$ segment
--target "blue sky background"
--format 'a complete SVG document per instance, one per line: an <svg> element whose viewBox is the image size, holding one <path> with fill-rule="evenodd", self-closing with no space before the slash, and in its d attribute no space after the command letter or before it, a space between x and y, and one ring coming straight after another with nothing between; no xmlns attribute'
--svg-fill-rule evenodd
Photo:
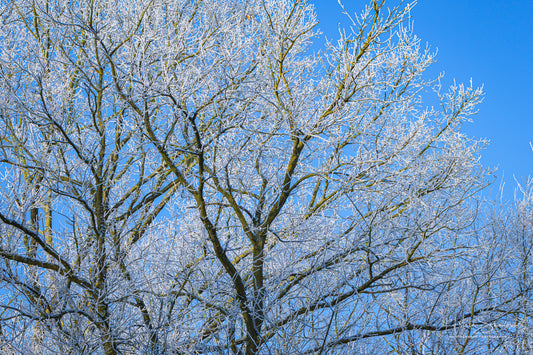
<svg viewBox="0 0 533 355"><path fill-rule="evenodd" d="M505 184L505 197L513 197L515 179L524 184L529 175L533 177L533 152L530 146L533 140L533 0L420 0L415 6L411 14L415 33L421 40L423 44L428 43L432 49L438 50L437 61L428 72L431 78L445 71L444 86L454 81L468 83L471 77L475 86L484 86L485 97L473 122L465 126L464 130L472 137L490 139L490 144L482 154L482 162L485 167L498 167L496 188L503 176ZM321 30L329 39L337 39L338 23L347 24L336 0L314 0ZM363 0L344 0L344 4L349 13L360 12L369 1ZM398 2L388 1L392 5Z"/></svg>

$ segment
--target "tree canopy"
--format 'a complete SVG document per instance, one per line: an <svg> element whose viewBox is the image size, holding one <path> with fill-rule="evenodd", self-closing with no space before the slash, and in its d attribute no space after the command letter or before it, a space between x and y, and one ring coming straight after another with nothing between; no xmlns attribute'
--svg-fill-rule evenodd
<svg viewBox="0 0 533 355"><path fill-rule="evenodd" d="M223 0L11 0L0 2L0 287L0 349L5 352L32 354L243 354L410 353L526 352L531 349L530 314L531 194L527 190L515 209L506 214L482 201L479 193L492 179L479 163L481 143L461 133L461 125L474 114L483 94L480 89L460 84L442 90L438 79L423 75L435 56L412 34L409 5L373 0L357 15L351 15L352 28L339 31L339 39L316 50L320 32L312 4L306 1L274 0L227 1ZM421 99L430 92L438 99L439 107L426 107Z"/></svg>

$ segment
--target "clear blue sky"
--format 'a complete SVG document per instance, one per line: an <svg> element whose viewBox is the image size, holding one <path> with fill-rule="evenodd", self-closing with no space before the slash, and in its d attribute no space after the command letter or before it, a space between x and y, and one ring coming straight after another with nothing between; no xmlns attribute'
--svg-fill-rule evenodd
<svg viewBox="0 0 533 355"><path fill-rule="evenodd" d="M528 144L533 142L533 0L420 0L412 11L415 34L434 49L438 49L437 61L428 73L432 77L443 71L446 73L444 84L452 82L454 78L459 82L468 82L471 77L475 86L484 85L485 97L473 122L464 127L469 136L488 139L492 142L482 154L482 163L488 167L498 167L496 174L500 180L504 173L506 196L511 197L514 187L514 178L523 183L529 175L533 177L533 152ZM338 25L345 21L336 0L314 0L322 32L330 38L336 38ZM351 13L360 12L368 1L364 0L344 0L344 5ZM397 4L395 0L388 4Z"/></svg>

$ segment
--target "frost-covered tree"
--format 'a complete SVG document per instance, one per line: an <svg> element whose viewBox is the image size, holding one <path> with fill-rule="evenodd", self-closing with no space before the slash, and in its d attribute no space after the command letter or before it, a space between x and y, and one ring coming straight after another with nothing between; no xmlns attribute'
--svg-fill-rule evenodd
<svg viewBox="0 0 533 355"><path fill-rule="evenodd" d="M317 51L320 38L313 6L306 1L276 0L227 1L223 0L8 0L0 2L0 324L0 350L28 354L298 354L411 352L416 353L463 352L492 345L475 333L514 311L511 306L526 290L494 294L490 285L501 280L501 256L476 233L477 194L488 182L478 162L479 143L460 133L461 124L474 113L482 91L458 84L447 90L422 75L435 58L410 31L410 7L374 0L358 15L350 16L352 27ZM441 106L431 109L422 104L421 96L433 91Z"/></svg>

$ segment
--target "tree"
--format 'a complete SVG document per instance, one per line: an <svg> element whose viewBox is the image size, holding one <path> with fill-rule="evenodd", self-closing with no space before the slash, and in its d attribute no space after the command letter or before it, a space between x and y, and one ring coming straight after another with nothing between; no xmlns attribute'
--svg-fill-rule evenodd
<svg viewBox="0 0 533 355"><path fill-rule="evenodd" d="M492 349L494 353L530 353L533 349L533 335L531 331L532 315L531 293L532 289L532 270L533 227L532 222L533 182L530 178L523 186L517 184L514 201L510 206L502 201L490 205L484 213L482 219L486 226L478 235L479 245L487 245L486 254L481 263L485 272L486 285L484 290L487 305L497 306L498 320L486 325L477 332L486 339L488 348Z"/></svg>
<svg viewBox="0 0 533 355"><path fill-rule="evenodd" d="M487 269L490 246L475 239L478 192L487 185L487 174L477 163L481 144L460 133L461 124L470 117L481 98L481 90L456 84L443 93L438 82L422 76L435 56L422 48L408 25L411 5L388 7L382 1L372 0L360 16L352 16L353 30L340 32L339 40L313 52L319 33L312 5L305 1L89 0L79 1L15 0L1 2L0 94L2 190L0 327L4 352L75 354L306 353L468 351L478 346L493 346L473 334L514 311L511 305L526 290L490 295L494 269ZM437 109L423 107L421 97L427 88L435 90L441 106Z"/></svg>

